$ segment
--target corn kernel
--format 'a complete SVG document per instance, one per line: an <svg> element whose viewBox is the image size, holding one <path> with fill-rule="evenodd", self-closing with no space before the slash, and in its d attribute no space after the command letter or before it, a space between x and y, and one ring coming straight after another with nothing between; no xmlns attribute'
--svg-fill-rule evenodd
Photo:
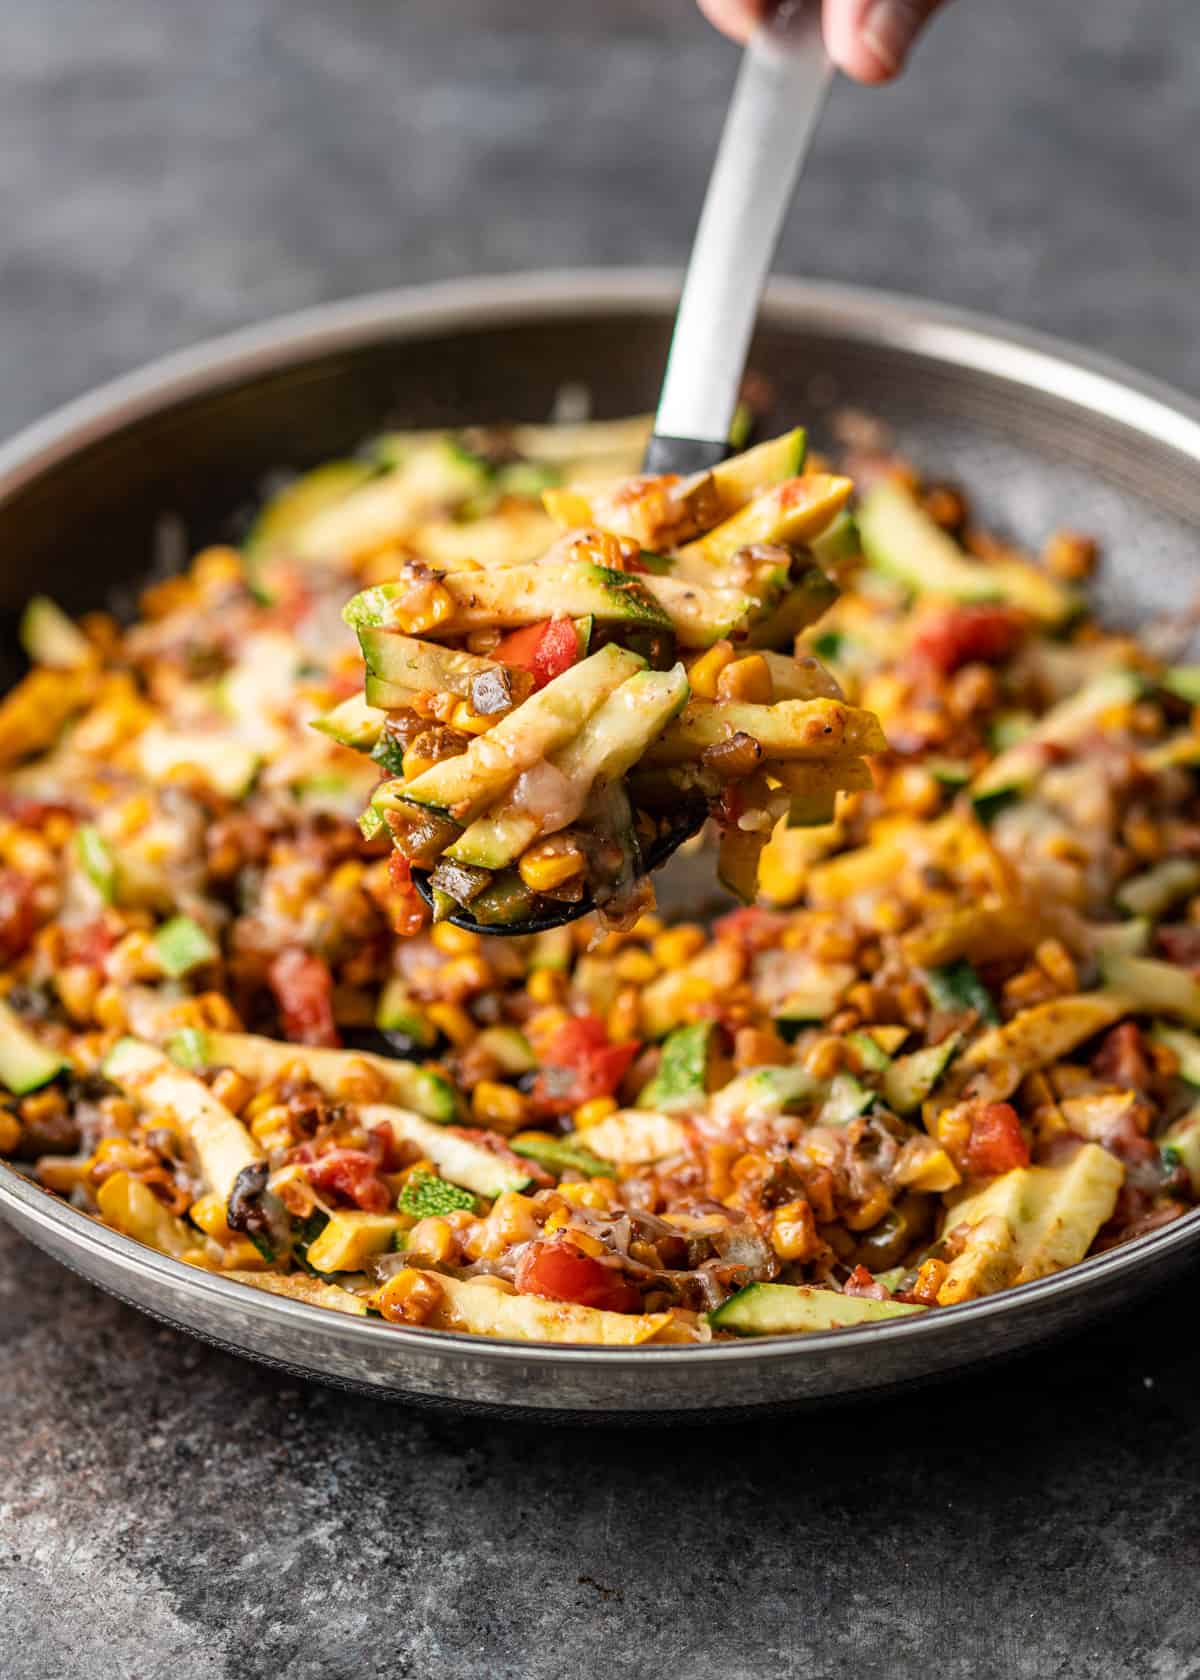
<svg viewBox="0 0 1200 1680"><path fill-rule="evenodd" d="M668 929L655 937L651 947L651 954L661 969L669 971L684 965L700 952L707 942L704 931L696 924L685 923Z"/></svg>
<svg viewBox="0 0 1200 1680"><path fill-rule="evenodd" d="M334 1082L334 1094L339 1101L357 1104L379 1103L386 1100L388 1087L384 1075L373 1066L362 1055L351 1058ZM339 1013L338 1020L345 1018Z"/></svg>
<svg viewBox="0 0 1200 1680"><path fill-rule="evenodd" d="M496 1258L515 1243L531 1240L537 1233L533 1200L518 1192L504 1192L495 1202L490 1212L465 1239L464 1247L472 1259Z"/></svg>
<svg viewBox="0 0 1200 1680"><path fill-rule="evenodd" d="M268 1262L255 1246L248 1238L239 1237L223 1247L223 1252L220 1264L224 1270L241 1270L262 1271L268 1269Z"/></svg>
<svg viewBox="0 0 1200 1680"><path fill-rule="evenodd" d="M722 639L715 642L688 667L687 675L692 694L697 697L711 700L716 698L718 680L724 669L735 660L734 648L730 642Z"/></svg>
<svg viewBox="0 0 1200 1680"><path fill-rule="evenodd" d="M1052 575L1069 582L1078 582L1088 577L1094 568L1098 557L1097 545L1093 539L1067 530L1052 533L1044 547L1042 557L1043 564Z"/></svg>
<svg viewBox="0 0 1200 1680"><path fill-rule="evenodd" d="M735 1036L734 1053L734 1064L740 1069L785 1064L790 1058L789 1049L775 1031L746 1027L738 1030Z"/></svg>
<svg viewBox="0 0 1200 1680"><path fill-rule="evenodd" d="M640 1024L640 994L636 987L624 985L619 992L616 1000L607 1012L606 1027L610 1039L616 1044L628 1042L638 1037Z"/></svg>
<svg viewBox="0 0 1200 1680"><path fill-rule="evenodd" d="M526 984L526 989L532 1002L540 1006L552 1006L561 1004L566 994L567 984L565 975L559 971L550 969L538 969L530 976Z"/></svg>
<svg viewBox="0 0 1200 1680"><path fill-rule="evenodd" d="M528 1107L525 1097L513 1087L496 1081L482 1080L475 1086L471 1099L473 1116L479 1123L508 1135L520 1127L526 1119Z"/></svg>
<svg viewBox="0 0 1200 1680"><path fill-rule="evenodd" d="M526 1021L526 1035L536 1053L543 1054L546 1047L560 1028L569 1021L570 1017L565 1009L560 1007L548 1006L538 1010Z"/></svg>
<svg viewBox="0 0 1200 1680"><path fill-rule="evenodd" d="M16 1148L21 1136L21 1126L15 1117L6 1111L0 1111L0 1154L11 1154Z"/></svg>
<svg viewBox="0 0 1200 1680"><path fill-rule="evenodd" d="M775 1209L771 1223L771 1244L780 1259L792 1261L812 1258L821 1246L817 1233L812 1208L806 1199L799 1199Z"/></svg>
<svg viewBox="0 0 1200 1680"><path fill-rule="evenodd" d="M628 947L619 954L614 965L614 971L618 979L625 982L640 985L646 984L655 978L659 971L658 965L651 954L637 947Z"/></svg>
<svg viewBox="0 0 1200 1680"><path fill-rule="evenodd" d="M541 848L530 848L520 858L518 868L521 878L532 891L539 892L551 890L580 874L586 866L586 859L578 846L561 846L555 849Z"/></svg>
<svg viewBox="0 0 1200 1680"><path fill-rule="evenodd" d="M427 633L454 615L455 607L454 599L446 588L438 583L432 583L426 589L414 592L401 603L395 603L393 609L398 627L407 634L420 636Z"/></svg>
<svg viewBox="0 0 1200 1680"><path fill-rule="evenodd" d="M242 560L237 550L226 546L213 546L200 551L191 564L191 577L202 589L209 590L241 581L243 574Z"/></svg>
<svg viewBox="0 0 1200 1680"><path fill-rule="evenodd" d="M208 1194L197 1199L189 1210L189 1216L193 1223L207 1235L223 1244L233 1239L233 1233L227 1222L226 1209L220 1197L214 1194Z"/></svg>
<svg viewBox="0 0 1200 1680"><path fill-rule="evenodd" d="M843 1041L835 1035L824 1035L814 1041L805 1053L803 1061L804 1070L815 1079L824 1080L832 1078L841 1068L844 1058Z"/></svg>
<svg viewBox="0 0 1200 1680"><path fill-rule="evenodd" d="M550 1233L552 1221L559 1221L554 1227L556 1230L566 1228L572 1245L587 1255L597 1258L604 1257L606 1250L603 1243L591 1234L569 1224L568 1216L555 1213L547 1222L545 1230Z"/></svg>
<svg viewBox="0 0 1200 1680"><path fill-rule="evenodd" d="M350 894L361 885L366 869L365 861L357 859L347 859L338 865L330 875L327 885L330 892L340 895Z"/></svg>
<svg viewBox="0 0 1200 1680"><path fill-rule="evenodd" d="M102 981L97 971L88 964L71 964L59 971L55 977L59 998L74 1021L83 1024L89 1022Z"/></svg>
<svg viewBox="0 0 1200 1680"><path fill-rule="evenodd" d="M439 1305L444 1293L435 1275L412 1268L405 1268L392 1276L371 1298L371 1303L388 1322L415 1325L424 1324Z"/></svg>
<svg viewBox="0 0 1200 1680"><path fill-rule="evenodd" d="M557 1193L573 1206L604 1212L611 1207L615 1190L615 1182L609 1178L560 1184Z"/></svg>
<svg viewBox="0 0 1200 1680"><path fill-rule="evenodd" d="M477 1030L469 1015L458 1005L444 1002L438 1002L427 1005L427 1017L451 1042L457 1048L463 1048L475 1038Z"/></svg>
<svg viewBox="0 0 1200 1680"><path fill-rule="evenodd" d="M907 1186L916 1190L936 1193L940 1193L953 1188L961 1182L961 1176L950 1157L944 1148L938 1148L927 1155L905 1179Z"/></svg>
<svg viewBox="0 0 1200 1680"><path fill-rule="evenodd" d="M433 767L439 760L415 749L415 743L407 748L402 757L402 775L405 781L411 781Z"/></svg>
<svg viewBox="0 0 1200 1680"><path fill-rule="evenodd" d="M717 677L717 701L757 704L771 704L774 698L774 689L769 667L762 655L757 653L743 657L726 666Z"/></svg>
<svg viewBox="0 0 1200 1680"><path fill-rule="evenodd" d="M438 977L438 990L445 1001L458 1002L473 994L489 989L493 980L492 970L486 959L480 953L451 958L441 970Z"/></svg>
<svg viewBox="0 0 1200 1680"><path fill-rule="evenodd" d="M405 1242L406 1250L434 1262L441 1263L450 1261L457 1252L458 1245L451 1227L444 1218L434 1216L421 1219L408 1234Z"/></svg>
<svg viewBox="0 0 1200 1680"><path fill-rule="evenodd" d="M212 1030L235 1032L243 1030L240 1017L228 999L218 992L207 992L195 1000L200 1008L204 1024Z"/></svg>
<svg viewBox="0 0 1200 1680"><path fill-rule="evenodd" d="M127 934L117 945L106 960L106 970L116 982L125 983L161 978L163 972L162 965L153 942L145 932L134 931Z"/></svg>
<svg viewBox="0 0 1200 1680"><path fill-rule="evenodd" d="M931 1306L936 1304L939 1290L944 1282L949 1268L944 1261L932 1257L921 1263L912 1292L917 1299Z"/></svg>
<svg viewBox="0 0 1200 1680"><path fill-rule="evenodd" d="M476 713L467 701L459 701L450 714L450 722L453 727L465 733L477 736L486 733L497 720L495 716Z"/></svg>
<svg viewBox="0 0 1200 1680"><path fill-rule="evenodd" d="M88 1175L88 1164L71 1157L45 1156L37 1160L36 1169L38 1181L48 1189L64 1196L71 1196L84 1182ZM0 1116L0 1154L8 1153L15 1148L20 1129L12 1116L4 1114ZM10 1135L14 1138L12 1142L5 1141Z"/></svg>
<svg viewBox="0 0 1200 1680"><path fill-rule="evenodd" d="M964 1105L959 1104L947 1109L937 1116L931 1131L947 1151L959 1153L965 1150L969 1142L971 1130L971 1122Z"/></svg>
<svg viewBox="0 0 1200 1680"><path fill-rule="evenodd" d="M442 954L453 957L472 955L479 951L481 944L480 935L468 929L460 928L447 921L434 925L430 936L434 947Z"/></svg>
<svg viewBox="0 0 1200 1680"><path fill-rule="evenodd" d="M1059 939L1046 939L1039 943L1035 951L1035 960L1048 977L1065 993L1074 993L1078 988L1078 977L1074 962L1066 948Z"/></svg>
<svg viewBox="0 0 1200 1680"><path fill-rule="evenodd" d="M649 940L662 933L665 925L659 915L649 913L641 916L631 931L631 937Z"/></svg>
<svg viewBox="0 0 1200 1680"><path fill-rule="evenodd" d="M573 1115L573 1125L578 1130L584 1130L597 1124L618 1110L618 1104L612 1096L597 1096L586 1101L576 1108Z"/></svg>
<svg viewBox="0 0 1200 1680"><path fill-rule="evenodd" d="M119 988L111 984L102 987L96 998L93 1008L93 1015L99 1026L106 1029L122 1032L129 1026L125 1004Z"/></svg>
<svg viewBox="0 0 1200 1680"><path fill-rule="evenodd" d="M269 1107L250 1122L249 1129L256 1140L267 1150L289 1146L293 1140L290 1112L286 1106L277 1104Z"/></svg>
<svg viewBox="0 0 1200 1680"><path fill-rule="evenodd" d="M549 1215L543 1226L543 1233L544 1237L550 1237L566 1227L569 1222L569 1214L565 1209L557 1208Z"/></svg>
<svg viewBox="0 0 1200 1680"><path fill-rule="evenodd" d="M245 1076L230 1068L222 1068L217 1074L211 1087L214 1098L232 1112L239 1115L253 1095L253 1085Z"/></svg>
<svg viewBox="0 0 1200 1680"><path fill-rule="evenodd" d="M263 1114L278 1102L278 1089L274 1083L265 1087L254 1096L245 1107L243 1118L248 1121L252 1121Z"/></svg>

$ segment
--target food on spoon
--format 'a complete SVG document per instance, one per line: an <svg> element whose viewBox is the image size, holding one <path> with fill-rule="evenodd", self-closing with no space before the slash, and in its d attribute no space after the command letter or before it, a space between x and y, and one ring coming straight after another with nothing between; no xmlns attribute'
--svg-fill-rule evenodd
<svg viewBox="0 0 1200 1680"><path fill-rule="evenodd" d="M596 905L615 922L647 907L646 859L690 810L694 828L709 814L724 833L721 878L749 902L757 896L757 861L778 818L797 825L828 821L839 791L863 784L865 756L885 748L874 719L846 703L813 658L795 658L794 639L830 605L837 591L800 543L819 538L844 509L850 482L826 473L802 474L805 435L797 429L688 480L673 475L632 477L605 491L545 490L545 506L565 530L533 563L435 566L417 555L400 561L397 578L362 589L344 611L358 635L368 677L361 700L343 701L319 726L346 744L375 755L405 717L439 715L448 728L420 732L386 759L399 773L376 789L364 821L368 834L387 832L406 865L429 871L437 919L464 912L481 925L517 924L568 904Z"/></svg>

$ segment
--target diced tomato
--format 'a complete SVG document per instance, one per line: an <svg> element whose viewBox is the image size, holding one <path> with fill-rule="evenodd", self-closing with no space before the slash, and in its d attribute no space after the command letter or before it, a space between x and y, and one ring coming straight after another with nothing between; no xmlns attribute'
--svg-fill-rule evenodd
<svg viewBox="0 0 1200 1680"><path fill-rule="evenodd" d="M16 870L0 868L0 961L8 962L22 954L32 938L35 922L33 902L34 883Z"/></svg>
<svg viewBox="0 0 1200 1680"><path fill-rule="evenodd" d="M360 1150L341 1148L330 1151L308 1166L307 1177L315 1189L332 1196L337 1196L365 1211L381 1213L388 1210L392 1203L391 1192L378 1174L378 1164L372 1155Z"/></svg>
<svg viewBox="0 0 1200 1680"><path fill-rule="evenodd" d="M268 968L268 981L278 1003L285 1037L293 1041L316 1046L337 1047L340 1041L333 1014L333 980L328 964L316 955L294 946L279 953Z"/></svg>
<svg viewBox="0 0 1200 1680"><path fill-rule="evenodd" d="M573 1018L558 1029L547 1049L544 1069L538 1074L531 1098L541 1115L564 1113L595 1097L613 1095L641 1047L639 1042L611 1044L603 1022L593 1015Z"/></svg>
<svg viewBox="0 0 1200 1680"><path fill-rule="evenodd" d="M76 816L75 808L65 801L45 801L9 790L0 791L0 813L30 827L37 827L50 815Z"/></svg>
<svg viewBox="0 0 1200 1680"><path fill-rule="evenodd" d="M789 917L783 913L752 906L734 910L719 918L712 926L717 937L738 946L748 954L770 948L789 924Z"/></svg>
<svg viewBox="0 0 1200 1680"><path fill-rule="evenodd" d="M368 1135L368 1151L380 1172L397 1172L404 1163L404 1151L391 1127L382 1123L370 1128Z"/></svg>
<svg viewBox="0 0 1200 1680"><path fill-rule="evenodd" d="M555 618L525 627L502 639L490 656L498 662L527 670L533 675L535 691L540 689L575 663L578 657L578 639L573 622L568 618Z"/></svg>
<svg viewBox="0 0 1200 1680"><path fill-rule="evenodd" d="M973 1177L990 1177L1005 1173L1014 1168L1029 1165L1030 1155L1015 1109L1008 1103L980 1103L971 1118L971 1130L966 1153L966 1162L969 1175Z"/></svg>
<svg viewBox="0 0 1200 1680"><path fill-rule="evenodd" d="M911 643L912 656L933 667L940 675L949 675L968 662L994 663L1004 659L1015 647L1024 633L1028 622L1024 614L1010 607L977 604L940 607L926 613Z"/></svg>
<svg viewBox="0 0 1200 1680"><path fill-rule="evenodd" d="M1091 1064L1093 1073L1125 1090L1145 1091L1151 1081L1151 1064L1143 1043L1141 1032L1136 1023L1126 1021L1111 1029L1105 1036Z"/></svg>
<svg viewBox="0 0 1200 1680"><path fill-rule="evenodd" d="M63 927L63 963L99 967L117 941L117 936L104 918Z"/></svg>
<svg viewBox="0 0 1200 1680"><path fill-rule="evenodd" d="M870 1271L859 1263L854 1269L843 1285L843 1293L850 1296L884 1300L889 1299L887 1288L876 1282Z"/></svg>
<svg viewBox="0 0 1200 1680"><path fill-rule="evenodd" d="M395 893L388 907L393 930L401 938L414 937L425 925L429 914L428 908L418 892L412 880L410 861L398 850L393 849L388 859L388 880Z"/></svg>
<svg viewBox="0 0 1200 1680"><path fill-rule="evenodd" d="M1167 960L1182 967L1194 970L1200 968L1200 925L1190 923L1161 926L1156 930L1155 941L1158 948Z"/></svg>
<svg viewBox="0 0 1200 1680"><path fill-rule="evenodd" d="M584 1253L569 1241L558 1239L531 1243L517 1264L514 1280L517 1291L602 1310L622 1312L637 1312L641 1304L640 1294L617 1270Z"/></svg>

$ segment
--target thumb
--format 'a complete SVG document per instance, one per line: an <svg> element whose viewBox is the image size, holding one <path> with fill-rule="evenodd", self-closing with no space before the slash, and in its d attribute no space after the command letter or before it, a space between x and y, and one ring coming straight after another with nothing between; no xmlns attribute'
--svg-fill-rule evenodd
<svg viewBox="0 0 1200 1680"><path fill-rule="evenodd" d="M699 0L700 9L718 29L740 42L745 42L767 10L767 0Z"/></svg>
<svg viewBox="0 0 1200 1680"><path fill-rule="evenodd" d="M828 50L835 63L850 76L862 82L878 82L890 79L903 67L912 46L924 25L947 0L824 0L823 23Z"/></svg>

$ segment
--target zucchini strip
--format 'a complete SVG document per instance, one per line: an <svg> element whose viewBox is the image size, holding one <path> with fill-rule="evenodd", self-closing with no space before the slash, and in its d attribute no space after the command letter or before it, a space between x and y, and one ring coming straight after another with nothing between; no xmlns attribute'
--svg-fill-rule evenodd
<svg viewBox="0 0 1200 1680"><path fill-rule="evenodd" d="M294 1044L252 1034L200 1030L178 1035L167 1045L173 1057L189 1066L231 1068L260 1085L272 1082L288 1068L303 1065L313 1083L335 1099L343 1093L347 1081L367 1068L382 1080L387 1098L444 1125L456 1118L458 1106L454 1088L446 1078L400 1058L393 1059L375 1054Z"/></svg>
<svg viewBox="0 0 1200 1680"><path fill-rule="evenodd" d="M566 744L611 693L646 663L637 655L611 644L562 673L458 755L441 762L409 782L392 781L376 791L372 804L382 810L418 805L436 810L466 824L509 788L522 772Z"/></svg>
<svg viewBox="0 0 1200 1680"><path fill-rule="evenodd" d="M641 671L620 685L585 723L576 738L548 761L570 785L575 797L575 812L550 825L538 811L525 807L514 793L474 822L443 854L454 862L495 870L514 860L535 839L576 819L593 785L619 780L638 759L648 742L685 703L689 692L683 667L679 664L667 673Z"/></svg>
<svg viewBox="0 0 1200 1680"><path fill-rule="evenodd" d="M105 1059L102 1072L139 1106L164 1110L184 1128L209 1189L225 1203L243 1169L264 1159L262 1149L238 1117L216 1100L202 1081L176 1067L160 1049L131 1038L119 1040Z"/></svg>
<svg viewBox="0 0 1200 1680"><path fill-rule="evenodd" d="M770 759L828 759L861 757L886 750L885 738L874 715L836 700L817 699L808 701L782 701L771 705L693 700L647 751L644 762L649 766L676 766L696 759L708 748L741 731L759 741Z"/></svg>

